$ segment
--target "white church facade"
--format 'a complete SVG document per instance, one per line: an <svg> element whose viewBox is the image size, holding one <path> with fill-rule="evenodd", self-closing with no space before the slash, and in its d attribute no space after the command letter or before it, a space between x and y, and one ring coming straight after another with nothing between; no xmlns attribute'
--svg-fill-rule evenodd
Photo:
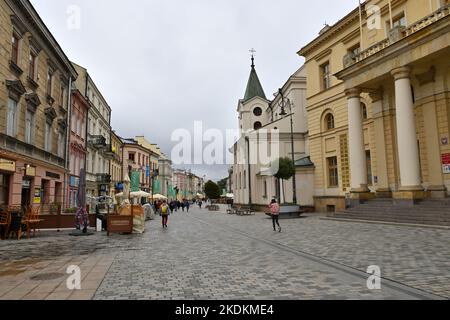
<svg viewBox="0 0 450 320"><path fill-rule="evenodd" d="M255 69L254 60L252 57L252 67L244 98L239 100L237 110L239 117L240 138L233 148L234 162L231 174L235 204L265 207L273 199L277 199L282 203L297 204L305 208L313 208L314 165L309 159L308 129L306 105L306 71L303 67L296 71L287 81L272 100L268 100L263 89ZM296 191L294 197L294 179L286 180L278 180L272 174L277 173L269 170L270 162L281 157L294 159L296 165L295 186Z"/></svg>

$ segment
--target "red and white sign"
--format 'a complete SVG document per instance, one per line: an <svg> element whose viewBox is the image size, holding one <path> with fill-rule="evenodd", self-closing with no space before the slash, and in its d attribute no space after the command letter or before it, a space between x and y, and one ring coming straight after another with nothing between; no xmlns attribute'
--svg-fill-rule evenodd
<svg viewBox="0 0 450 320"><path fill-rule="evenodd" d="M443 172L445 174L450 174L450 153L446 154L442 154L442 158Z"/></svg>

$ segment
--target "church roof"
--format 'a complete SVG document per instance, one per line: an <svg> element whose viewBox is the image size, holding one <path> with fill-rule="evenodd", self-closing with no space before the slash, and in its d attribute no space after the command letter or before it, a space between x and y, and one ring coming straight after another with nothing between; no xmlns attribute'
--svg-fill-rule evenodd
<svg viewBox="0 0 450 320"><path fill-rule="evenodd" d="M266 96L263 89L260 81L256 72L254 63L252 63L252 67L245 94L243 101L245 102L255 97L259 97L264 99L267 100Z"/></svg>

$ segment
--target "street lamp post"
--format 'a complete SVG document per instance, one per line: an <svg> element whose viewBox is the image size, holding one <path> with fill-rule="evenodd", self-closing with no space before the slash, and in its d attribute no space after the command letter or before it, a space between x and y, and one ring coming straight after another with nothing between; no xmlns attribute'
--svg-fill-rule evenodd
<svg viewBox="0 0 450 320"><path fill-rule="evenodd" d="M287 115L286 111L286 107L288 107L290 111L290 115L291 135L291 145L292 161L295 168L295 154L294 139L293 118L292 105L291 101L287 98L284 98L284 95L282 89L279 89L279 93L281 96L281 100L280 104L281 110L280 116L285 116ZM296 172L294 172L293 179L293 200L294 204L298 204L297 198L296 185Z"/></svg>

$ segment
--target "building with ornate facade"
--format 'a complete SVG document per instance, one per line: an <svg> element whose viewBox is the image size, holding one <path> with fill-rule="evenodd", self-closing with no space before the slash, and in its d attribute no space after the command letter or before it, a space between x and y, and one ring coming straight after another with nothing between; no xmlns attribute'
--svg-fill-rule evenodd
<svg viewBox="0 0 450 320"><path fill-rule="evenodd" d="M77 73L61 48L29 1L25 0L6 0L0 2L0 16L2 29L0 33L0 184L0 205L41 205L64 202L66 170L68 165L67 149L68 141L67 129L69 101L71 84L77 77Z"/></svg>
<svg viewBox="0 0 450 320"><path fill-rule="evenodd" d="M77 87L87 100L90 106L89 110L87 128L88 155L86 163L87 185L87 194L94 197L110 195L111 180L110 167L110 162L114 157L111 145L111 109L102 94L89 74L87 69L74 63L73 64L79 75L76 84Z"/></svg>
<svg viewBox="0 0 450 320"><path fill-rule="evenodd" d="M110 173L111 177L110 192L110 197L115 198L115 194L119 193L123 191L123 180L124 182L123 169L122 152L123 144L122 139L117 135L115 131L111 131L111 151L113 155L110 161Z"/></svg>
<svg viewBox="0 0 450 320"><path fill-rule="evenodd" d="M89 108L89 103L80 91L73 86L72 87L71 106L68 119L69 125L68 131L69 135L68 157L69 161L69 171L67 179L68 182L66 188L67 188L66 199L65 203L67 208L73 208L77 207L77 198L79 183L80 170L86 166L86 159L88 152L87 148L86 129L87 120Z"/></svg>
<svg viewBox="0 0 450 320"><path fill-rule="evenodd" d="M311 159L315 166L314 192L316 211L333 211L343 209L349 204L356 203L376 197L393 198L396 203L411 204L420 199L447 197L450 184L450 145L449 141L450 105L450 9L448 0L368 0L334 25L324 28L318 37L301 49L299 54L306 58L307 86L307 105Z"/></svg>

